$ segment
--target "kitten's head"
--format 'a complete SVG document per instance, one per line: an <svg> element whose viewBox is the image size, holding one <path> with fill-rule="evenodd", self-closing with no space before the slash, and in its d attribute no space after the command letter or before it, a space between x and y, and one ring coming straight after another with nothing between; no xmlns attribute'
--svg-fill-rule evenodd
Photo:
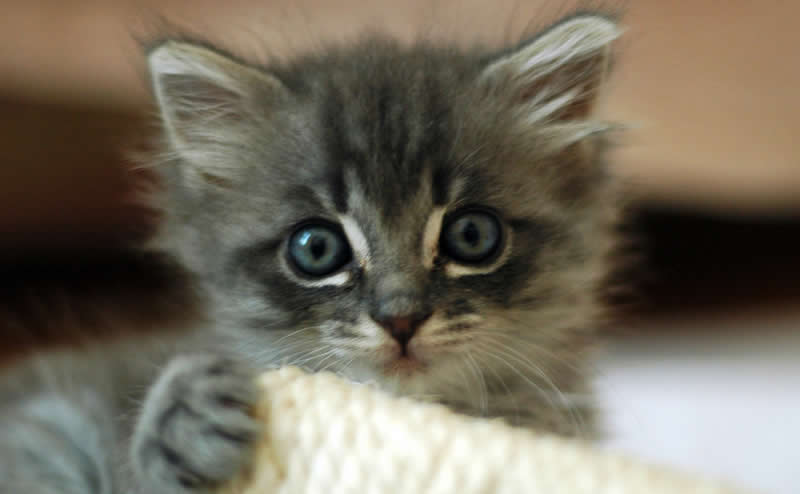
<svg viewBox="0 0 800 494"><path fill-rule="evenodd" d="M187 42L167 41L149 52L149 65L163 118L169 161L163 168L168 187L167 240L188 265L203 277L215 301L219 325L236 336L241 352L261 365L290 363L334 370L359 380L373 380L404 393L426 394L454 401L481 376L489 382L522 375L537 383L571 374L595 314L597 284L604 274L615 200L601 160L607 125L590 120L596 93L608 64L609 45L619 32L606 18L585 15L567 19L515 48L500 53L481 49L465 50L424 43L406 46L376 37L287 63L264 67L247 64L217 50Z"/></svg>

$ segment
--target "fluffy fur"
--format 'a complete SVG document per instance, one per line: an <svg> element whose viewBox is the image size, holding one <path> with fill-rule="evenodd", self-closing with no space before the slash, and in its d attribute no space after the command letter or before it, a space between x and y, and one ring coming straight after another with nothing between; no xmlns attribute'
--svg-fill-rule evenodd
<svg viewBox="0 0 800 494"><path fill-rule="evenodd" d="M64 493L202 493L224 481L246 462L257 427L246 413L254 398L250 377L255 370L287 364L334 371L355 381L370 382L395 393L442 402L464 413L492 417L569 436L591 437L595 430L583 370L601 314L598 288L607 273L618 197L603 161L610 124L591 120L593 103L608 66L609 45L620 34L614 23L598 15L580 15L563 20L534 38L501 52L424 43L407 46L378 36L267 67L250 65L212 47L168 39L147 53L154 90L163 117L164 147L158 168L163 173L165 224L157 247L175 255L194 275L209 305L208 322L184 334L146 341L141 352L104 350L76 365L68 356L51 358L44 366L69 376L70 385L46 385L5 411L0 451L20 473L0 477L0 492ZM353 259L333 275L312 279L298 274L286 259L287 239L295 228L312 217L340 225L353 251ZM482 265L462 264L442 254L437 241L446 218L465 207L479 207L497 214L504 237L497 256ZM379 324L377 314L401 315L430 314L407 345L412 360L402 358L400 346ZM140 414L131 408L131 399L144 401Z"/></svg>

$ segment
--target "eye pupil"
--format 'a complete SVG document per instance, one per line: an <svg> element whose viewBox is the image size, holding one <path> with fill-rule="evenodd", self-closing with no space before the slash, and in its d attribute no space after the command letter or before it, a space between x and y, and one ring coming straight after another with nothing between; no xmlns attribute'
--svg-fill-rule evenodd
<svg viewBox="0 0 800 494"><path fill-rule="evenodd" d="M324 256L326 252L327 248L327 243L325 239L319 236L317 236L312 238L310 245L310 252L314 259L318 260Z"/></svg>
<svg viewBox="0 0 800 494"><path fill-rule="evenodd" d="M481 235L479 230L475 223L470 221L464 228L462 235L464 240L471 246L473 247L477 246L480 240Z"/></svg>

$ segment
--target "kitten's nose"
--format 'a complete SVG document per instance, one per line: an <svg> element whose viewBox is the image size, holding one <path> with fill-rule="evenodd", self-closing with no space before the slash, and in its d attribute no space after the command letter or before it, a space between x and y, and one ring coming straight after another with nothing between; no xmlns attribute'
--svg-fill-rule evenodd
<svg viewBox="0 0 800 494"><path fill-rule="evenodd" d="M426 313L418 313L386 317L376 319L376 322L389 332L392 337L401 344L404 349L416 332L419 327L431 316L430 312Z"/></svg>

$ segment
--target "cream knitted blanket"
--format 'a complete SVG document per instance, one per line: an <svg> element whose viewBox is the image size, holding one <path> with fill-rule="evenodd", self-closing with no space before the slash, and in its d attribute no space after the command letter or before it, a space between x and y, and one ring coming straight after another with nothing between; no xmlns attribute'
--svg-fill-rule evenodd
<svg viewBox="0 0 800 494"><path fill-rule="evenodd" d="M330 374L308 375L292 367L263 374L261 378L264 394L258 413L266 425L264 437L258 448L255 466L222 491L226 494L594 494L733 494L731 490L595 450L579 443L509 427L498 422L459 416L440 406L391 397L368 386L350 384Z"/></svg>

